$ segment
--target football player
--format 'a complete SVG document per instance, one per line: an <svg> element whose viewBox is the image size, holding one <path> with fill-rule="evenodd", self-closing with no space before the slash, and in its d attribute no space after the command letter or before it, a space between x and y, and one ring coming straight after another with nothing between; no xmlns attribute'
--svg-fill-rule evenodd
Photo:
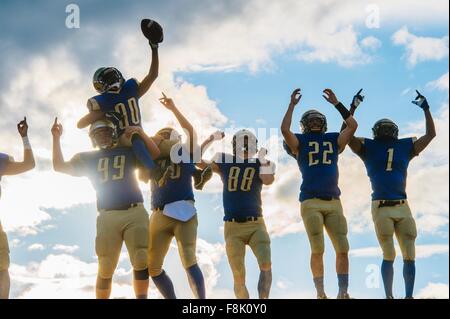
<svg viewBox="0 0 450 319"><path fill-rule="evenodd" d="M136 156L146 169L151 170L155 167L152 157L147 149L143 140L136 134L127 139L123 134L126 128L130 126L142 126L141 119L141 113L139 105L139 100L143 95L147 93L151 86L158 76L159 67L158 46L158 42L149 41L152 53L152 60L149 72L141 82L133 78L126 80L118 69L111 67L104 67L100 68L94 73L93 80L93 85L95 89L99 94L89 99L87 103L89 114L83 117L78 123L78 128L85 128L93 123L106 117L116 125L120 143L124 146L131 146ZM160 26L156 31L161 43L163 38L162 28ZM152 21L154 26L159 25L156 21Z"/></svg>
<svg viewBox="0 0 450 319"><path fill-rule="evenodd" d="M175 299L176 297L172 281L163 269L163 264L173 238L177 241L178 249L183 266L186 270L189 283L196 298L202 299L206 298L204 278L197 262L196 253L196 246L198 222L196 209L194 205L194 196L192 182L196 169L193 159L193 154L196 143L195 131L191 124L178 109L172 99L164 95L159 101L170 111L174 114L181 126L188 133L188 145L181 145L180 134L170 127L162 129L157 133L156 140L161 139L174 142L175 146L181 161L174 163L168 158L157 160L157 164L168 172L163 185L152 178L151 183L151 204L153 212L150 218L149 234L149 273L157 288L166 299ZM148 176L143 179L148 180Z"/></svg>
<svg viewBox="0 0 450 319"><path fill-rule="evenodd" d="M323 229L326 229L336 252L336 266L339 290L338 299L349 299L348 289L349 269L348 255L349 247L347 236L347 225L340 199L340 190L338 186L338 157L349 142L357 128L357 123L350 113L337 98L333 91L325 88L323 97L337 109L348 126L340 133L327 133L327 124L326 117L321 113L315 110L309 110L303 114L300 123L302 134L294 134L290 128L294 109L302 97L298 88L292 92L290 104L282 122L281 129L284 139L284 146L287 152L296 159L302 175L303 180L301 186L299 199L301 203L301 214L310 243L311 249L311 268L318 298L323 299L327 298L324 288L324 269L323 265L324 243Z"/></svg>
<svg viewBox="0 0 450 319"><path fill-rule="evenodd" d="M65 162L60 143L63 128L56 119L51 131L53 136L53 166L55 171L74 176L87 176L96 190L98 215L97 222L96 252L99 264L96 288L96 298L105 299L109 298L111 291L112 277L118 262L123 242L125 242L133 268L134 279L133 284L137 299L146 299L149 284L148 277L147 255L148 245L148 214L143 205L143 197L139 188L135 172L139 165L138 161L131 148L117 146L118 138L114 124L107 120L96 121L91 125L89 133L93 144L100 149L90 152L79 153L69 161ZM140 135L155 158L158 156L159 151L151 139L144 135Z"/></svg>
<svg viewBox="0 0 450 319"><path fill-rule="evenodd" d="M258 154L258 142L256 136L248 130L240 130L233 137L233 154L219 153L214 157L212 163L202 162L201 166L211 166L213 171L220 175L223 185L224 223L225 221L224 233L227 257L233 274L234 284L234 292L237 299L249 299L249 293L246 286L245 254L247 245L250 246L257 259L260 270L258 286L259 299L265 299L269 298L272 281L271 242L262 213L262 206L261 193L263 185L271 185L274 181L275 165L264 158L267 150L261 149ZM223 138L224 134L214 134L202 144L202 151L215 140Z"/></svg>
<svg viewBox="0 0 450 319"><path fill-rule="evenodd" d="M394 270L393 265L396 254L394 246L394 233L397 238L404 261L403 274L405 285L406 299L412 299L415 279L415 241L417 234L415 221L408 204L406 190L407 169L410 161L427 147L436 135L435 127L427 99L417 91L417 97L412 103L416 104L424 111L426 128L426 133L418 139L414 138L398 138L399 128L394 122L388 119L382 119L376 122L373 127L373 139L353 137L349 144L352 151L360 157L364 163L372 186L372 215L378 240L383 252L383 260L381 268L386 297L393 300L393 282ZM356 105L350 111L352 115L356 110Z"/></svg>
<svg viewBox="0 0 450 319"><path fill-rule="evenodd" d="M24 154L24 160L21 162L15 162L13 158L0 152L0 181L2 176L13 175L17 175L32 170L35 166L35 161L28 135L28 125L25 117L24 120L17 124L17 128L23 142ZM0 299L6 299L9 297L10 283L10 279L8 270L9 266L9 249L6 232L4 232L0 222ZM0 189L0 198L1 196L1 187Z"/></svg>

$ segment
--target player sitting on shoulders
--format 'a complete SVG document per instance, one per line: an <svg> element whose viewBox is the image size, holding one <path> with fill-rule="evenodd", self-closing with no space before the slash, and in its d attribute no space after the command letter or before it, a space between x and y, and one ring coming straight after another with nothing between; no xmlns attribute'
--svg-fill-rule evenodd
<svg viewBox="0 0 450 319"><path fill-rule="evenodd" d="M125 242L133 269L134 278L133 282L136 298L146 300L149 282L147 249L148 251L148 214L143 205L144 200L134 171L141 166L131 148L118 145L118 139L115 126L112 122L105 120L95 121L90 128L90 136L94 145L98 150L76 154L70 161L66 162L62 153L60 140L63 132L63 127L56 119L51 131L53 136L53 166L55 171L74 176L88 176L96 191L98 215L97 224L96 250L99 266L96 287L96 298L101 299L108 299L110 295L113 275L118 263L123 242ZM156 158L159 151L150 138L144 135L139 135Z"/></svg>

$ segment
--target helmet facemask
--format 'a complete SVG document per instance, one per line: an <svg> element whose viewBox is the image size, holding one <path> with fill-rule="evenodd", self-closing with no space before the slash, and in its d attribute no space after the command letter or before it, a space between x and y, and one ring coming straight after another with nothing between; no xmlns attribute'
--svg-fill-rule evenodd
<svg viewBox="0 0 450 319"><path fill-rule="evenodd" d="M327 130L327 123L326 118L323 114L318 111L314 110L310 110L310 111L305 112L302 117L300 123L301 129L303 133L325 133Z"/></svg>
<svg viewBox="0 0 450 319"><path fill-rule="evenodd" d="M397 139L398 137L399 130L397 125L392 121L388 119L384 119L377 121L372 129L374 139Z"/></svg>
<svg viewBox="0 0 450 319"><path fill-rule="evenodd" d="M242 158L251 158L258 153L258 140L254 134L247 130L241 130L233 136L233 152L234 156L238 156Z"/></svg>

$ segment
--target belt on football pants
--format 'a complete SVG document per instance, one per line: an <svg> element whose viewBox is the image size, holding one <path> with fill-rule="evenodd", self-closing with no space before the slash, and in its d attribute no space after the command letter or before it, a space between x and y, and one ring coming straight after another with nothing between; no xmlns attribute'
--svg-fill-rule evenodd
<svg viewBox="0 0 450 319"><path fill-rule="evenodd" d="M406 200L383 200L379 202L379 208L386 207L393 207L398 205L402 205L406 203Z"/></svg>
<svg viewBox="0 0 450 319"><path fill-rule="evenodd" d="M261 216L247 216L249 217L236 218L232 218L228 220L225 220L225 222L229 222L244 223L254 221L259 221L257 220L263 217Z"/></svg>
<svg viewBox="0 0 450 319"><path fill-rule="evenodd" d="M118 207L111 208L105 209L99 209L99 212L104 213L102 212L115 211L124 211L128 210L132 208L139 207L143 206L143 203L132 203L130 204Z"/></svg>
<svg viewBox="0 0 450 319"><path fill-rule="evenodd" d="M323 200L326 201L339 200L339 197L329 196L324 196L320 197L315 197L315 199Z"/></svg>

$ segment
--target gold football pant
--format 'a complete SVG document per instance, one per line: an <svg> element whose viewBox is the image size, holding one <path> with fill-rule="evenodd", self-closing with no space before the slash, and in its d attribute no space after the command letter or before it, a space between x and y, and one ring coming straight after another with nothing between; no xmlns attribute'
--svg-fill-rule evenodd
<svg viewBox="0 0 450 319"><path fill-rule="evenodd" d="M123 242L125 242L133 269L139 271L147 269L148 231L148 214L142 204L138 206L131 208L126 211L104 211L100 212L97 218L96 252L99 260L99 276L103 279L111 279L117 266Z"/></svg>
<svg viewBox="0 0 450 319"><path fill-rule="evenodd" d="M402 253L403 259L408 260L415 260L415 241L417 234L416 225L407 201L405 200L404 204L390 207L379 207L380 201L372 201L372 215L378 240L383 252L383 258L389 261L393 261L396 255L393 237L395 233Z"/></svg>
<svg viewBox="0 0 450 319"><path fill-rule="evenodd" d="M343 209L340 200L332 200L328 201L314 198L301 202L301 214L309 240L311 248L311 252L314 254L324 254L324 236L323 229L325 228L332 242L334 248L337 253L347 253L349 250L349 244L347 238L348 231L346 218L343 213Z"/></svg>
<svg viewBox="0 0 450 319"><path fill-rule="evenodd" d="M243 223L231 222L225 222L224 233L227 257L233 274L234 280L245 281L246 270L245 269L245 259L246 245L250 246L255 256L260 267L264 265L271 265L271 249L270 247L271 241L263 218L260 218L256 221L251 221Z"/></svg>
<svg viewBox="0 0 450 319"><path fill-rule="evenodd" d="M0 271L3 271L8 270L10 262L9 255L9 247L6 233L3 230L1 223L0 224Z"/></svg>
<svg viewBox="0 0 450 319"><path fill-rule="evenodd" d="M180 257L184 268L187 269L196 264L197 264L196 253L196 246L198 222L197 215L193 216L188 222L183 222L169 217L163 214L162 210L154 210L150 218L149 237L149 250L148 257L149 273L152 278L161 274L164 260L169 249L171 241L175 237L177 244Z"/></svg>

